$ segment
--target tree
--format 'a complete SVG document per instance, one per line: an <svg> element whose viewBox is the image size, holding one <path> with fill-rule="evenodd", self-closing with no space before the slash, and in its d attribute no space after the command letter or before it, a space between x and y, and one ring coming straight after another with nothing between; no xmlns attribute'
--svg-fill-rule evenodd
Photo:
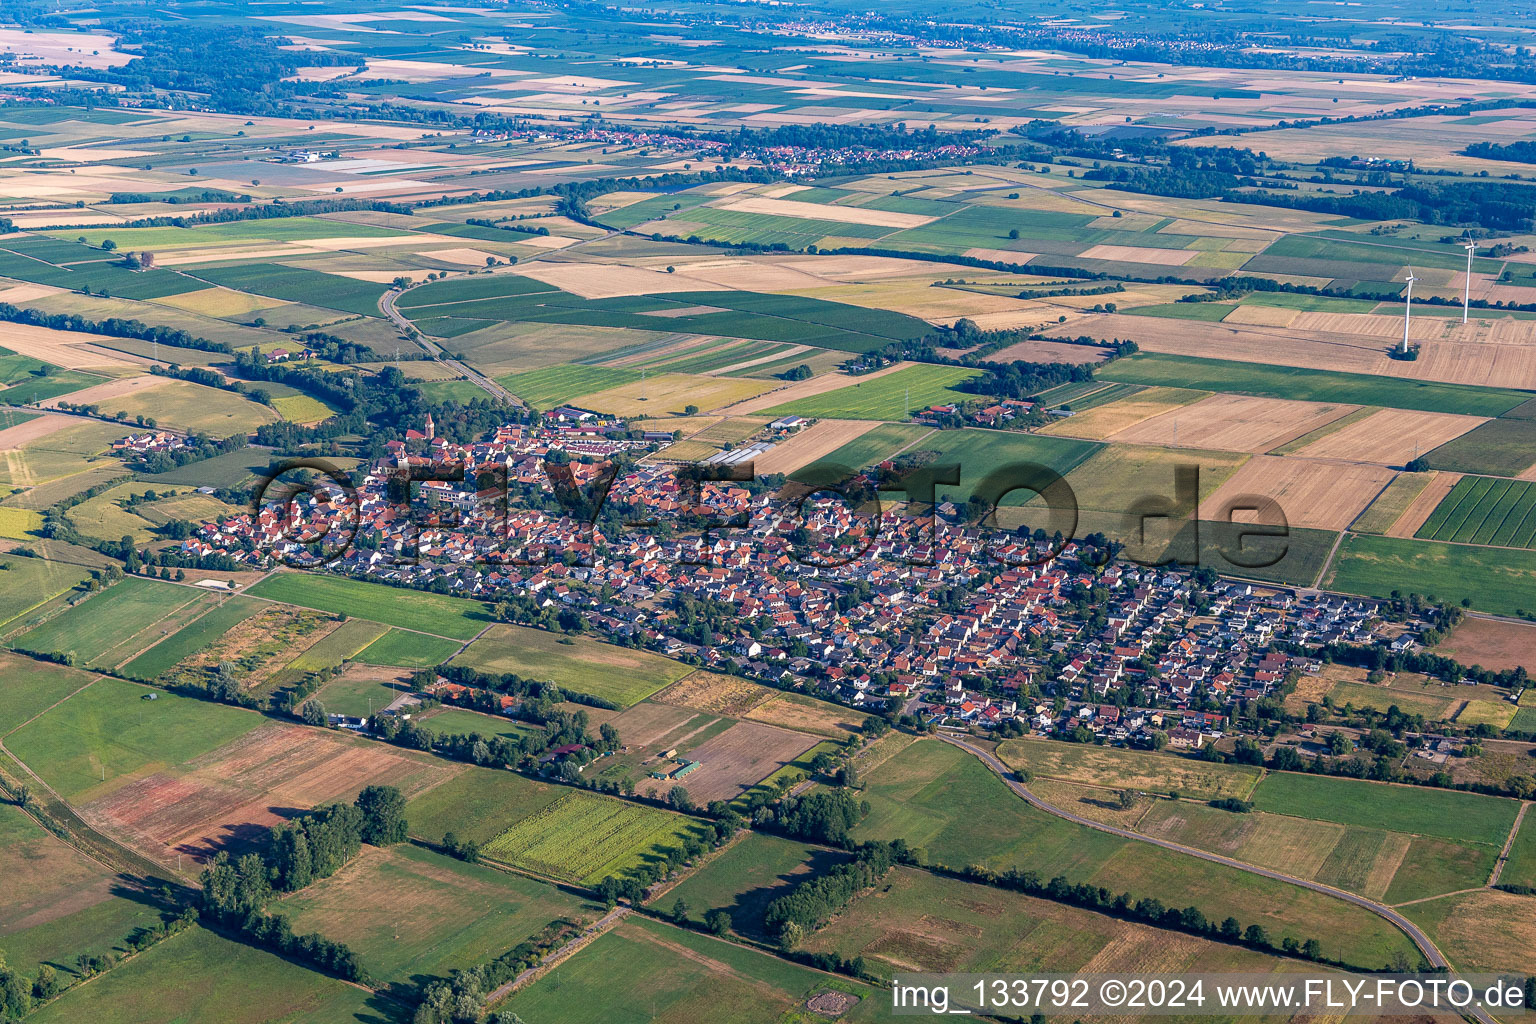
<svg viewBox="0 0 1536 1024"><path fill-rule="evenodd" d="M300 708L302 720L307 724L317 726L325 726L328 722L327 715L323 706L318 700L308 700Z"/></svg>
<svg viewBox="0 0 1536 1024"><path fill-rule="evenodd" d="M111 252L117 249L116 243L110 239L104 239L100 246L103 251Z"/></svg>
<svg viewBox="0 0 1536 1024"><path fill-rule="evenodd" d="M686 902L680 898L675 901L671 911L671 916L674 923L682 925L687 924L689 913L689 909Z"/></svg>
<svg viewBox="0 0 1536 1024"><path fill-rule="evenodd" d="M709 911L704 915L704 924L709 931L718 936L725 936L731 929L731 919L729 913L723 909L717 908Z"/></svg>
<svg viewBox="0 0 1536 1024"><path fill-rule="evenodd" d="M403 795L398 788L392 786L370 785L362 790L354 804L363 812L362 840L370 845L382 847L404 842L407 837L408 826L404 815L405 803Z"/></svg>
<svg viewBox="0 0 1536 1024"><path fill-rule="evenodd" d="M675 786L668 792L667 801L669 806L676 810L687 813L694 811L694 805L691 797L683 786Z"/></svg>

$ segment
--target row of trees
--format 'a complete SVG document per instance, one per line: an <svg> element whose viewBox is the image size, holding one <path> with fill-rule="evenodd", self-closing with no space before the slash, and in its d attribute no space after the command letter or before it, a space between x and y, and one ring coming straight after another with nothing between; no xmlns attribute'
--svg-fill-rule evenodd
<svg viewBox="0 0 1536 1024"><path fill-rule="evenodd" d="M797 885L787 894L770 902L764 912L764 924L769 933L775 935L784 949L795 950L806 934L821 927L850 904L857 894L877 884L895 864L910 861L910 854L903 840L894 843L874 842L863 844L856 848L853 860L839 864Z"/></svg>

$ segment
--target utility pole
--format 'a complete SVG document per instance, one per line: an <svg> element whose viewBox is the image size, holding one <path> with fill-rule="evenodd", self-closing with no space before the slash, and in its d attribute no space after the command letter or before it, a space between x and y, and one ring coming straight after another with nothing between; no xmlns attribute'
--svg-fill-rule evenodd
<svg viewBox="0 0 1536 1024"><path fill-rule="evenodd" d="M1475 243L1469 240L1464 244L1467 254L1467 266L1464 287L1464 307L1462 323L1467 325L1469 317L1470 285L1473 257L1476 247Z"/></svg>
<svg viewBox="0 0 1536 1024"><path fill-rule="evenodd" d="M1406 355L1409 350L1409 329L1411 318L1411 305L1413 284L1418 280L1410 266L1408 276L1406 280L1407 287L1405 301L1405 317L1401 352Z"/></svg>

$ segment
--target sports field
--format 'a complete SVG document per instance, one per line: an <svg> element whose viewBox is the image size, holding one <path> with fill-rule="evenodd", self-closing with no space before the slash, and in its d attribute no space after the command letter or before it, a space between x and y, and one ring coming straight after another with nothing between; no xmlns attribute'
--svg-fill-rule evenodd
<svg viewBox="0 0 1536 1024"><path fill-rule="evenodd" d="M632 705L692 672L692 667L651 653L606 644L583 637L567 637L547 631L503 624L492 627L452 661L488 673L514 673L527 679L552 681L562 688L603 698L623 708Z"/></svg>
<svg viewBox="0 0 1536 1024"><path fill-rule="evenodd" d="M481 602L332 576L285 572L266 577L247 592L253 596L341 614L460 640L470 640L492 621Z"/></svg>
<svg viewBox="0 0 1536 1024"><path fill-rule="evenodd" d="M1518 810L1517 801L1468 793L1274 771L1265 777L1251 798L1259 810L1342 823L1502 847Z"/></svg>
<svg viewBox="0 0 1536 1024"><path fill-rule="evenodd" d="M459 642L400 629L393 628L358 652L354 660L369 665L394 666L405 668L423 668L438 665L452 657L462 646Z"/></svg>

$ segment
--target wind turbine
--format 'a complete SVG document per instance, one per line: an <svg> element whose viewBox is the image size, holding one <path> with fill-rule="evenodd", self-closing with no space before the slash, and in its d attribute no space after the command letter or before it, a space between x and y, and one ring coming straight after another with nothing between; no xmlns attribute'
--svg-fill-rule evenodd
<svg viewBox="0 0 1536 1024"><path fill-rule="evenodd" d="M1418 279L1414 274L1410 266L1406 282L1405 319L1404 324L1402 346L1402 353L1406 355L1409 350L1409 329L1411 318L1411 305L1413 285Z"/></svg>
<svg viewBox="0 0 1536 1024"><path fill-rule="evenodd" d="M1463 244L1467 254L1467 267L1464 288L1464 308L1462 324L1467 324L1469 315L1470 281L1472 270L1473 256L1476 246L1473 241L1469 240Z"/></svg>

